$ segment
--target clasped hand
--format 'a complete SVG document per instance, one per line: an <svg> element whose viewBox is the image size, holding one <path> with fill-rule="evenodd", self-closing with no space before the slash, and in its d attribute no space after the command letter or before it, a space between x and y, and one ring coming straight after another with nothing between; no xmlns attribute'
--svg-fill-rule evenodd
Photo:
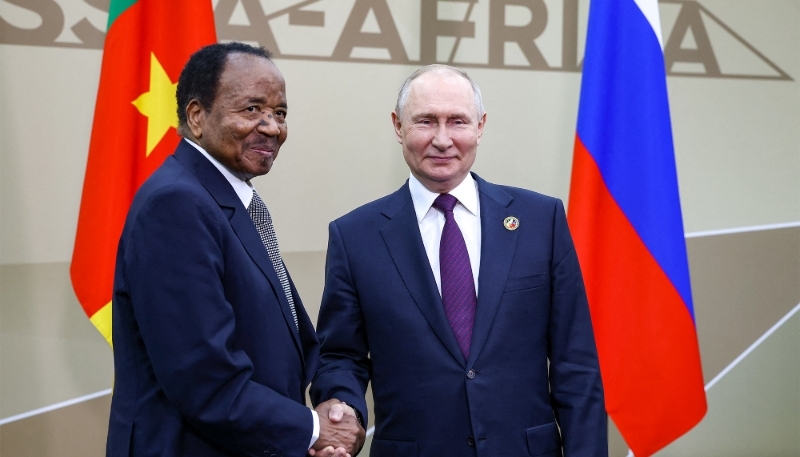
<svg viewBox="0 0 800 457"><path fill-rule="evenodd" d="M324 457L350 457L360 450L365 440L365 431L356 418L355 411L349 406L334 398L320 404L315 409L318 415L320 423L320 436L308 452L309 456Z"/></svg>

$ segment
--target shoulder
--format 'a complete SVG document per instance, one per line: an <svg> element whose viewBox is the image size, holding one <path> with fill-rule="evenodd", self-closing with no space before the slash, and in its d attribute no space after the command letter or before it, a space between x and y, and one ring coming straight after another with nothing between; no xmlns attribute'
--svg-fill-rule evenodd
<svg viewBox="0 0 800 457"><path fill-rule="evenodd" d="M170 198L185 198L194 195L198 195L202 194L203 187L195 175L185 168L181 163L170 156L142 185L135 195L134 201L141 200L148 200Z"/></svg>
<svg viewBox="0 0 800 457"><path fill-rule="evenodd" d="M390 194L365 204L334 220L333 223L341 227L345 227L353 225L360 226L369 225L390 219L403 209L407 205L413 205L408 188L406 183L401 188Z"/></svg>
<svg viewBox="0 0 800 457"><path fill-rule="evenodd" d="M485 198L489 198L503 205L507 205L510 207L525 207L533 209L548 209L552 210L562 206L563 209L563 204L560 199L531 190L512 186L490 183L475 175L478 186L479 193Z"/></svg>
<svg viewBox="0 0 800 457"><path fill-rule="evenodd" d="M218 209L213 198L193 173L172 157L168 157L165 161L142 185L136 193L128 214L129 223L144 218L168 221L184 218L198 218L203 214L207 214L211 208Z"/></svg>

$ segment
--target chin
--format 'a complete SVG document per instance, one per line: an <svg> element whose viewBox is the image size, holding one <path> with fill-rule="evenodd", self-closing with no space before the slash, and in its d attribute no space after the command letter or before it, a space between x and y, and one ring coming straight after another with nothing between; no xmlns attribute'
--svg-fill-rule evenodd
<svg viewBox="0 0 800 457"><path fill-rule="evenodd" d="M248 175L252 177L254 177L261 176L266 174L270 171L271 167L261 167L261 168L248 171Z"/></svg>
<svg viewBox="0 0 800 457"><path fill-rule="evenodd" d="M273 162L271 161L263 161L258 163L250 164L252 165L245 170L245 174L251 177L261 176L267 174L271 170Z"/></svg>

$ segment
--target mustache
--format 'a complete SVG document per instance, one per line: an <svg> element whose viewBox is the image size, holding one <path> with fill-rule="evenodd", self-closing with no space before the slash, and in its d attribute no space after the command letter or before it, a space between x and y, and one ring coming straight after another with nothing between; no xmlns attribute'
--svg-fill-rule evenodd
<svg viewBox="0 0 800 457"><path fill-rule="evenodd" d="M272 151L277 151L279 147L277 138L271 137L261 137L246 141L245 141L243 145L245 148L266 149Z"/></svg>

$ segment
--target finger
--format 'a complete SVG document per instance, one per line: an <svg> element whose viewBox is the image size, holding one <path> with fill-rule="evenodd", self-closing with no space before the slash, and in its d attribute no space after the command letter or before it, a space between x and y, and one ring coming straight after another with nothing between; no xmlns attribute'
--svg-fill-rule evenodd
<svg viewBox="0 0 800 457"><path fill-rule="evenodd" d="M317 451L317 457L332 457L336 455L336 453L333 447L329 446Z"/></svg>
<svg viewBox="0 0 800 457"><path fill-rule="evenodd" d="M340 422L344 414L344 410L345 406L340 403L331 406L328 416L331 421L336 422Z"/></svg>
<svg viewBox="0 0 800 457"><path fill-rule="evenodd" d="M345 403L341 403L342 409L343 407L344 414L356 417L355 409Z"/></svg>

